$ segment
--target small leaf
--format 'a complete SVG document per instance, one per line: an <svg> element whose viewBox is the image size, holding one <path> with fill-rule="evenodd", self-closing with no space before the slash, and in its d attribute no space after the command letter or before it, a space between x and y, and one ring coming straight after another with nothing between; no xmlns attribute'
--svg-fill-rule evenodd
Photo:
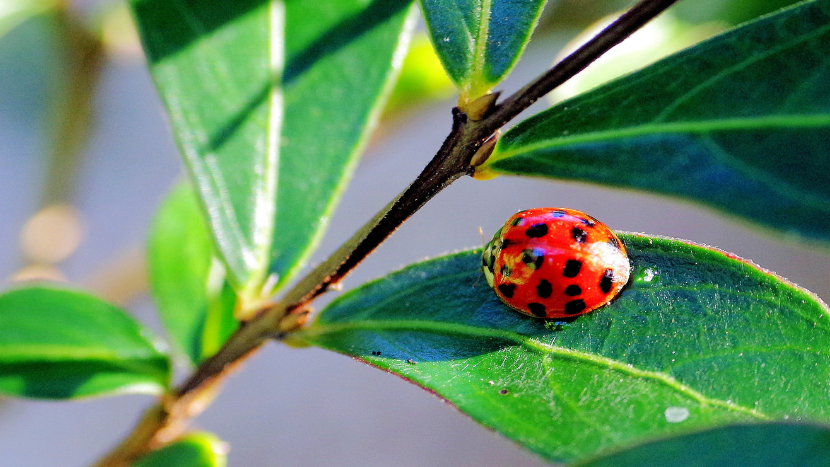
<svg viewBox="0 0 830 467"><path fill-rule="evenodd" d="M808 2L739 28L663 60L639 72L562 103L517 125L504 134L487 164L494 172L579 180L658 192L697 201L777 230L830 241L830 96L826 85L830 77L830 0Z"/></svg>
<svg viewBox="0 0 830 467"><path fill-rule="evenodd" d="M133 467L226 467L227 444L211 433L201 432L195 432L174 443L164 447L145 456L134 463Z"/></svg>
<svg viewBox="0 0 830 467"><path fill-rule="evenodd" d="M226 279L223 265L216 257L206 224L198 205L198 200L189 184L181 183L173 189L158 212L151 228L148 246L148 259L152 293L157 305L161 319L173 342L195 365L215 352L239 325L233 316L236 300L236 296Z"/></svg>
<svg viewBox="0 0 830 467"><path fill-rule="evenodd" d="M756 425L733 425L647 443L619 452L572 466L577 467L715 467L729 466L775 467L786 466L813 467L830 467L830 431L829 427L803 424L767 423Z"/></svg>
<svg viewBox="0 0 830 467"><path fill-rule="evenodd" d="M166 389L170 376L170 363L168 357L158 349L149 333L123 311L92 296L79 292L38 286L9 291L0 296L0 391L6 395L51 399L65 399L117 393L161 393Z"/></svg>
<svg viewBox="0 0 830 467"><path fill-rule="evenodd" d="M311 325L291 338L350 355L410 380L439 395L482 424L551 460L573 460L650 438L693 431L740 421L830 419L830 401L825 393L830 377L830 310L814 295L748 262L717 250L666 238L622 234L632 262L632 280L613 303L562 326L521 315L500 302L482 277L480 251L463 252L416 264L343 295L323 310Z"/></svg>
<svg viewBox="0 0 830 467"><path fill-rule="evenodd" d="M472 100L487 93L511 71L525 47L542 11L545 0L524 0L520 1L504 0L421 0L422 8L433 43L446 71L461 91L461 100Z"/></svg>
<svg viewBox="0 0 830 467"><path fill-rule="evenodd" d="M361 0L325 0L314 2L269 0L203 1L131 0L155 82L170 115L172 126L204 207L219 255L227 265L228 277L243 299L243 312L247 312L293 276L317 244L361 150L391 83L411 26L409 1L366 2Z"/></svg>
<svg viewBox="0 0 830 467"><path fill-rule="evenodd" d="M26 20L31 17L46 11L54 6L56 0L4 0L0 5L0 39L12 29Z"/></svg>

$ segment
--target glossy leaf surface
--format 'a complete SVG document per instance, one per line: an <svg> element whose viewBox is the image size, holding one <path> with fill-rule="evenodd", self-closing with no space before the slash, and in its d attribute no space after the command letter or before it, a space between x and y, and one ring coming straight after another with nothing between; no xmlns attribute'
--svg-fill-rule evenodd
<svg viewBox="0 0 830 467"><path fill-rule="evenodd" d="M0 295L0 393L13 396L52 399L65 399L119 393L161 393L166 387L170 377L170 365L168 357L158 349L148 331L120 309L85 293L42 286L13 290Z"/></svg>
<svg viewBox="0 0 830 467"><path fill-rule="evenodd" d="M578 180L652 191L697 201L777 230L830 241L830 95L827 84L830 76L830 0L807 3L724 34L579 97L564 102L514 127L503 136L488 164L496 172Z"/></svg>
<svg viewBox="0 0 830 467"><path fill-rule="evenodd" d="M830 429L824 426L777 423L766 424L728 426L643 444L636 447L586 462L573 465L572 467L708 467L741 466L764 467L798 466L803 467L830 467Z"/></svg>
<svg viewBox="0 0 830 467"><path fill-rule="evenodd" d="M228 268L229 278L247 299L256 300L276 282L285 282L316 245L351 170L394 72L393 64L401 45L410 8L408 1L370 2L359 0L326 0L315 2L248 0L230 2L222 0L195 1L133 0L132 4L155 81L170 115L172 126L195 183L220 253Z"/></svg>
<svg viewBox="0 0 830 467"><path fill-rule="evenodd" d="M480 251L464 252L416 264L344 295L329 305L297 339L349 355L408 379L441 396L480 423L552 460L573 460L633 442L740 421L830 419L830 400L825 396L830 379L830 319L827 307L815 296L743 260L717 250L670 239L625 234L620 236L628 249L633 268L631 282L612 304L559 327L512 311L498 300L480 273Z"/></svg>
<svg viewBox="0 0 830 467"><path fill-rule="evenodd" d="M422 9L434 45L448 74L460 89L463 97L475 98L489 91L509 73L521 54L537 22L545 0L421 0Z"/></svg>
<svg viewBox="0 0 830 467"><path fill-rule="evenodd" d="M202 432L189 434L181 440L153 452L143 457L133 464L134 467L222 467L227 466L226 457L228 446L213 434Z"/></svg>
<svg viewBox="0 0 830 467"><path fill-rule="evenodd" d="M208 229L191 186L181 182L168 196L157 214L152 227L148 244L148 260L152 293L164 326L175 345L195 364L212 355L239 325L233 315L237 297L226 279L224 266L216 257Z"/></svg>

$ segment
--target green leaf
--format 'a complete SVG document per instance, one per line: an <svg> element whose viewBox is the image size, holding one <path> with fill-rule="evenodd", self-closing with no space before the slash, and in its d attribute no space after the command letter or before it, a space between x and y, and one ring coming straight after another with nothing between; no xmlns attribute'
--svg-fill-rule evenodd
<svg viewBox="0 0 830 467"><path fill-rule="evenodd" d="M830 467L830 429L823 426L777 423L729 426L643 444L636 447L572 466L577 467L706 467L740 466L765 467L797 466L802 467Z"/></svg>
<svg viewBox="0 0 830 467"><path fill-rule="evenodd" d="M195 432L172 444L164 447L143 457L132 465L136 467L226 467L226 456L228 449L227 445L214 435L206 432Z"/></svg>
<svg viewBox="0 0 830 467"><path fill-rule="evenodd" d="M677 18L670 9L660 15L635 32L620 44L614 47L592 63L577 75L555 89L549 95L550 100L555 103L588 91L615 78L642 68L660 59L697 43L726 29L722 23L712 23L693 25ZM567 44L558 55L559 59L564 58L619 18L620 14L615 14L604 18L593 25Z"/></svg>
<svg viewBox="0 0 830 467"><path fill-rule="evenodd" d="M762 15L771 13L777 10L800 2L797 0L700 0L696 2L679 2L674 9L681 18L694 22L711 21L719 21L734 25L751 20Z"/></svg>
<svg viewBox="0 0 830 467"><path fill-rule="evenodd" d="M717 250L672 239L622 234L632 262L632 280L613 303L561 327L519 314L500 302L480 274L480 251L463 252L416 264L345 294L323 310L311 325L291 338L350 355L410 380L439 395L482 424L549 459L571 460L653 437L682 433L739 421L830 419L830 401L826 394L830 376L830 310L814 295L748 262Z"/></svg>
<svg viewBox="0 0 830 467"><path fill-rule="evenodd" d="M420 0L428 29L437 52L448 74L461 90L461 100L472 100L486 93L501 81L512 69L525 47L542 11L545 0L527 0L518 2L509 0Z"/></svg>
<svg viewBox="0 0 830 467"><path fill-rule="evenodd" d="M0 3L0 39L12 29L26 20L31 17L44 12L48 10L54 6L56 0L5 0Z"/></svg>
<svg viewBox="0 0 830 467"><path fill-rule="evenodd" d="M497 145L485 171L578 180L657 192L693 200L778 230L830 241L830 94L827 86L830 76L830 0L807 3L724 34L661 61L645 69L544 111L509 130Z"/></svg>
<svg viewBox="0 0 830 467"><path fill-rule="evenodd" d="M367 2L360 0L326 0L315 2L248 0L239 1L211 0L195 1L131 0L155 82L170 115L172 126L202 201L221 257L227 266L229 278L249 304L273 292L273 285L287 281L315 247L379 111L379 104L391 84L397 57L409 29L409 1Z"/></svg>
<svg viewBox="0 0 830 467"><path fill-rule="evenodd" d="M0 392L7 395L51 399L66 399L108 394L141 393L160 394L166 389L170 376L170 363L168 357L160 351L150 333L120 309L85 293L42 286L37 286L8 291L0 296Z"/></svg>
<svg viewBox="0 0 830 467"><path fill-rule="evenodd" d="M162 205L153 223L148 244L148 261L152 292L162 321L173 342L195 364L214 354L239 325L233 315L236 303L236 296L226 279L224 266L216 257L207 226L198 205L198 200L189 184L181 183L175 187Z"/></svg>

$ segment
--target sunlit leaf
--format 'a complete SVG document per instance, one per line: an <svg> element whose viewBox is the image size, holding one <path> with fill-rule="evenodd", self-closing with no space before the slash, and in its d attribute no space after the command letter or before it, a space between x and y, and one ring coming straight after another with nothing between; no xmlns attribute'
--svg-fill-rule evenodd
<svg viewBox="0 0 830 467"><path fill-rule="evenodd" d="M696 201L783 232L830 241L830 94L827 85L830 79L830 1L809 2L726 33L659 62L639 72L562 103L523 122L504 134L486 167L493 172L570 179L652 191Z"/></svg>
<svg viewBox="0 0 830 467"><path fill-rule="evenodd" d="M830 314L819 298L746 261L714 249L671 239L625 234L620 236L628 249L633 268L631 281L613 303L561 326L519 314L500 302L482 277L480 251L463 252L418 263L345 294L324 309L309 327L292 338L343 353L402 376L440 396L480 423L551 460L574 460L635 442L743 421L830 419L830 399L826 398L830 377Z"/></svg>
<svg viewBox="0 0 830 467"><path fill-rule="evenodd" d="M283 2L278 0L202 1L131 0L154 79L170 116L172 126L204 207L221 258L227 266L229 280L245 299L244 306L253 306L292 276L317 244L345 182L351 172L394 75L398 55L406 41L411 7L406 0L367 3L360 0L326 0L315 2Z"/></svg>
<svg viewBox="0 0 830 467"><path fill-rule="evenodd" d="M151 334L123 311L90 295L75 291L39 286L13 290L0 295L0 393L15 396L52 399L65 399L99 395L127 393L160 393L165 390L170 378L170 363L168 357L160 351Z"/></svg>

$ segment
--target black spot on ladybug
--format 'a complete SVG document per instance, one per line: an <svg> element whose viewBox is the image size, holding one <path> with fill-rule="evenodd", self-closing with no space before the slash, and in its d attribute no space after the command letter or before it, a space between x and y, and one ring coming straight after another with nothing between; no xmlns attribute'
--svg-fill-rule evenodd
<svg viewBox="0 0 830 467"><path fill-rule="evenodd" d="M578 243L585 243L587 240L587 234L584 230L579 227L574 227L571 232L572 238Z"/></svg>
<svg viewBox="0 0 830 467"><path fill-rule="evenodd" d="M599 285L600 289L603 293L608 293L611 291L614 279L614 273L612 269L605 269L603 276L600 281Z"/></svg>
<svg viewBox="0 0 830 467"><path fill-rule="evenodd" d="M512 273L512 272L509 266L505 265L503 265L500 270L501 275L504 277L509 277Z"/></svg>
<svg viewBox="0 0 830 467"><path fill-rule="evenodd" d="M596 225L596 221L592 219L579 217L578 220L588 227L593 227Z"/></svg>
<svg viewBox="0 0 830 467"><path fill-rule="evenodd" d="M565 295L570 296L577 296L581 294L582 292L580 286L573 284L568 286L565 290Z"/></svg>
<svg viewBox="0 0 830 467"><path fill-rule="evenodd" d="M510 222L511 227L512 226L520 226L523 224L524 220L524 218L519 217L514 219Z"/></svg>
<svg viewBox="0 0 830 467"><path fill-rule="evenodd" d="M544 305L543 305L539 303L528 303L527 307L532 314L538 317L545 317L546 313Z"/></svg>
<svg viewBox="0 0 830 467"><path fill-rule="evenodd" d="M549 213L552 217L556 218L560 218L567 214L565 211L561 210L554 210Z"/></svg>
<svg viewBox="0 0 830 467"><path fill-rule="evenodd" d="M581 269L582 263L577 260L567 260L563 273L564 277L572 278L576 277L579 273Z"/></svg>
<svg viewBox="0 0 830 467"><path fill-rule="evenodd" d="M522 253L522 259L523 263L527 265L530 269L538 270L542 265L544 261L544 250L533 248L525 249Z"/></svg>
<svg viewBox="0 0 830 467"><path fill-rule="evenodd" d="M587 307L583 299L576 299L578 300L573 300L566 303L564 310L566 314L577 314L583 311Z"/></svg>
<svg viewBox="0 0 830 467"><path fill-rule="evenodd" d="M536 288L537 294L540 298L549 298L552 293L552 285L548 280L542 279L539 283Z"/></svg>
<svg viewBox="0 0 830 467"><path fill-rule="evenodd" d="M548 226L543 223L539 223L531 226L525 231L526 235L530 238L539 238L545 236L548 232Z"/></svg>
<svg viewBox="0 0 830 467"><path fill-rule="evenodd" d="M607 242L615 248L619 250L620 248L620 244L617 238L615 237L613 237Z"/></svg>
<svg viewBox="0 0 830 467"><path fill-rule="evenodd" d="M513 243L510 240L506 239L502 239L499 248L503 250L504 249L505 249Z"/></svg>
<svg viewBox="0 0 830 467"><path fill-rule="evenodd" d="M494 275L495 274L494 267L494 260L491 256L490 261L488 267L489 272Z"/></svg>
<svg viewBox="0 0 830 467"><path fill-rule="evenodd" d="M512 298L516 288L516 284L500 284L498 287L499 291L507 298Z"/></svg>

